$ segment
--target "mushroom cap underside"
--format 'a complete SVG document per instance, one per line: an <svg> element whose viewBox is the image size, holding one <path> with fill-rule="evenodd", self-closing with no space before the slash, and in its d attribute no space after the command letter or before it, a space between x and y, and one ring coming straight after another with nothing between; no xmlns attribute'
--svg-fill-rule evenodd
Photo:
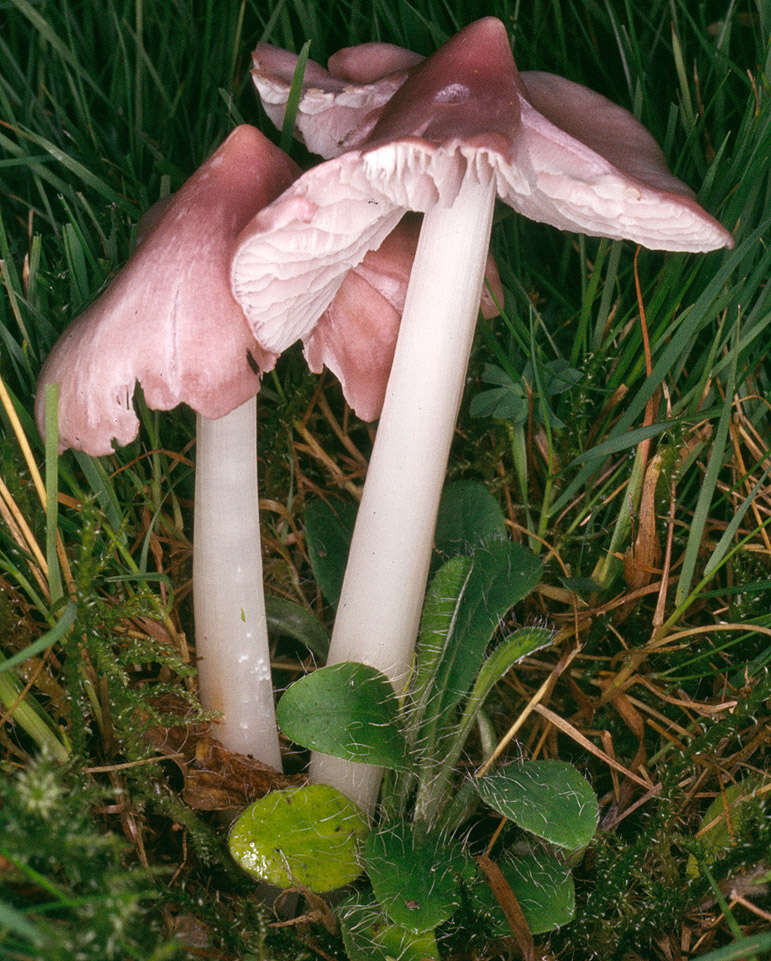
<svg viewBox="0 0 771 961"><path fill-rule="evenodd" d="M390 83L399 78L398 89L378 106L367 105L367 135L363 143L309 170L275 203L256 216L240 235L232 265L233 289L260 341L274 351L307 335L340 286L344 274L380 245L407 210L424 212L435 204L451 205L465 176L494 179L499 198L523 215L561 229L616 239L628 239L653 249L701 252L732 245L731 235L696 203L689 188L669 172L662 152L651 135L631 114L591 90L551 74L516 72L504 25L493 17L469 25L429 58L408 70L387 75ZM357 85L332 78L349 99ZM292 322L283 325L278 312L291 305ZM312 122L320 129L325 123L323 111ZM316 65L316 83L326 71Z"/></svg>
<svg viewBox="0 0 771 961"><path fill-rule="evenodd" d="M347 273L332 302L304 340L304 353L311 371L319 373L325 365L340 381L346 401L362 420L373 420L380 416L392 362L411 269L419 237L421 218L409 213L386 238L376 251L370 251L359 264ZM481 311L487 317L495 316L503 299L503 290L495 261L488 255L486 270L486 285L482 296Z"/></svg>

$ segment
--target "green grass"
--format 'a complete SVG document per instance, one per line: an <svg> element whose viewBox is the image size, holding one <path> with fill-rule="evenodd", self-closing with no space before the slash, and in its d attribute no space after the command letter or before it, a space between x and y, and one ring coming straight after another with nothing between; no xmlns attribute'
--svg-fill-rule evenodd
<svg viewBox="0 0 771 961"><path fill-rule="evenodd" d="M252 122L280 141L260 110L248 76L249 52L262 39L324 60L340 46L380 38L428 53L461 26L491 12L505 20L520 69L548 69L592 87L635 112L662 144L673 169L735 236L736 249L700 256L636 253L631 245L567 235L500 210L492 238L506 293L504 317L480 325L449 476L481 478L504 507L513 536L537 545L545 562L545 581L522 616L558 630L555 654L531 659L499 688L493 720L501 737L563 653L583 648L552 690L548 707L652 786L649 794L534 712L519 734L521 753L572 760L591 780L601 801L601 833L577 866L578 919L542 945L562 959L696 958L768 928L767 740L762 737L771 660L771 500L768 469L771 432L769 94L771 11L759 2L513 2L309 2L0 0L0 377L0 649L7 660L1 672L0 958L342 958L339 942L318 923L272 929L250 883L229 863L220 818L188 804L180 768L159 756L158 730L197 720L189 591L193 437L191 412L142 413L138 441L102 460L47 451L31 418L37 373L58 336L128 258L140 213L187 178L238 121ZM302 517L309 497L346 500L363 478L372 433L345 412L336 382L309 376L295 348L263 383L261 437L267 591L331 623L306 559ZM486 364L497 364L534 399L515 453L509 424L468 413ZM747 818L730 822L729 841L713 849L703 817L712 799L755 774ZM277 616L275 661L279 684L297 675L311 660ZM447 932L447 957L503 958L506 948L483 947L462 930ZM546 375L558 359L577 371L571 389L549 395ZM651 338L651 371L646 373L639 308ZM642 533L657 535L661 552L645 553ZM706 869L687 874L689 853Z"/></svg>

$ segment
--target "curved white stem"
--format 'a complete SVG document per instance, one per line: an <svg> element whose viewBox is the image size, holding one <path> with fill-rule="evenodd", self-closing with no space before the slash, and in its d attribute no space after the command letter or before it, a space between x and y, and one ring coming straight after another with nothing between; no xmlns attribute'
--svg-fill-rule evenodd
<svg viewBox="0 0 771 961"><path fill-rule="evenodd" d="M213 727L213 733L229 751L250 755L280 771L281 761L274 706L263 586L258 504L256 440L256 397L224 417L212 421L198 415L194 520L193 577L196 648L202 706L224 715Z"/></svg>
<svg viewBox="0 0 771 961"><path fill-rule="evenodd" d="M387 674L397 692L403 691L412 659L426 585L437 513L476 324L489 243L495 197L495 182L480 183L476 173L469 171L452 206L435 206L425 217L410 278L392 369L358 514L329 651L328 664L352 659L372 665ZM369 812L373 809L381 776L380 769L314 754L311 760L311 779L335 786Z"/></svg>

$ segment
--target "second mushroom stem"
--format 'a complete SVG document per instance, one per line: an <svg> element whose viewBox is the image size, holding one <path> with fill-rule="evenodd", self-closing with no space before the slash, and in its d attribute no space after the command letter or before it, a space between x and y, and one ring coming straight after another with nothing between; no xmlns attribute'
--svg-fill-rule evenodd
<svg viewBox="0 0 771 961"><path fill-rule="evenodd" d="M474 335L487 258L496 190L492 176L481 177L470 167L453 202L448 207L438 203L425 214L409 283L394 359L355 527L329 651L328 665L348 660L364 662L384 672L400 695L409 676L426 586L439 503ZM374 808L382 773L379 768L317 754L311 755L311 780L333 785L370 813Z"/></svg>
<svg viewBox="0 0 771 961"><path fill-rule="evenodd" d="M282 769L274 706L263 584L258 504L256 398L252 399L218 420L197 417L196 470L194 517L193 578L196 641L202 707L221 713L223 718L213 726L213 733L229 751L250 755L278 770Z"/></svg>

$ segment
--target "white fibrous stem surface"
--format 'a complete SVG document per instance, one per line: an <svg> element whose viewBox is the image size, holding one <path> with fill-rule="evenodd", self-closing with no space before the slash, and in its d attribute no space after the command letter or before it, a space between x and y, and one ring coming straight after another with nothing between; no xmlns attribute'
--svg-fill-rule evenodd
<svg viewBox="0 0 771 961"><path fill-rule="evenodd" d="M250 756L281 771L281 760L274 707L263 584L258 505L256 397L215 421L198 415L194 520L193 575L196 653L202 706L223 715L212 727L212 733L228 750Z"/></svg>
<svg viewBox="0 0 771 961"><path fill-rule="evenodd" d="M424 218L410 280L391 373L355 527L329 651L328 664L351 660L366 663L386 673L396 692L401 694L409 675L426 587L437 513L478 314L495 201L495 183L469 169L451 206L435 205ZM311 756L311 780L335 786L368 812L373 811L382 772L377 768L316 754Z"/></svg>

